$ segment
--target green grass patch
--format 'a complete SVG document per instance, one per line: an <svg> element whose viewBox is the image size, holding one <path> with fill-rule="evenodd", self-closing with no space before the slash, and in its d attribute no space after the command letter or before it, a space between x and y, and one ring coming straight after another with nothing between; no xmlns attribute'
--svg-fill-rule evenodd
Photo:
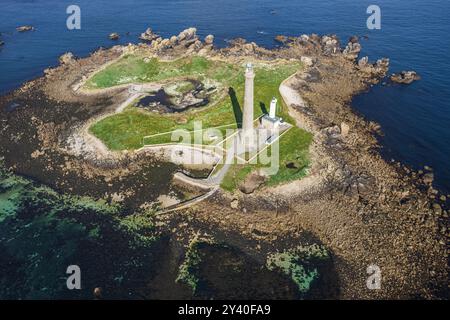
<svg viewBox="0 0 450 320"><path fill-rule="evenodd" d="M136 150L144 145L172 143L172 133L147 138L150 136L179 129L194 130L194 121L201 121L203 129L234 123L238 128L242 121L242 111L244 91L244 66L209 60L202 57L195 57L184 58L169 62L163 62L155 59L145 62L143 57L128 55L95 75L88 82L88 87L103 88L125 83L138 82L150 82L188 77L206 81L211 80L220 84L222 95L218 94L221 98L208 106L202 108L189 110L180 114L161 114L147 111L130 106L121 113L110 116L93 125L89 130L112 150ZM255 64L255 119L265 113L269 108L273 96L279 100L279 108L276 113L287 122L296 123L290 117L279 92L280 83L303 66L298 62L289 62L281 64ZM280 167L277 174L270 176L266 184L271 185L301 178L306 174L309 163L308 156L308 149L312 139L312 135L294 126L280 139ZM223 189L234 191L250 172L259 167L258 165L234 165L229 171L222 184ZM176 89L183 91L191 89L191 83ZM216 140L204 140L202 144L214 144L222 139ZM220 130L225 138L226 128Z"/></svg>
<svg viewBox="0 0 450 320"><path fill-rule="evenodd" d="M184 124L179 123L180 114L161 114L139 110L133 107L126 108L122 113L110 116L93 125L90 129L92 133L106 144L111 150L128 150L142 147L143 137L169 131L179 128L190 130L194 130L194 121L201 121L204 129L234 123L240 125L242 118L241 109L243 105L244 83L243 66L234 66L224 62L210 61L200 57L183 58L172 62L161 62L152 60L146 64L154 64L154 67L144 66L143 57L127 56L95 75L87 82L91 85L95 83L97 87L107 87L127 82L123 79L134 83L136 78L143 82L157 81L181 75L213 80L220 83L225 97L215 103L213 107L206 107L195 110L190 110L183 113L183 117L187 118ZM255 66L257 76L255 80L255 118L260 116L266 111L273 96L281 100L278 89L281 82L302 66L298 63L289 63L276 66ZM156 143L167 143L167 138L155 139ZM284 116L284 110L280 110L280 114Z"/></svg>
<svg viewBox="0 0 450 320"><path fill-rule="evenodd" d="M106 88L129 83L142 83L160 81L175 77L186 76L204 75L212 70L212 66L216 64L202 57L198 57L184 58L169 62L160 61L156 58L149 59L138 55L126 55L111 65L95 74L86 83L86 88ZM231 70L218 68L216 75L220 77L229 77Z"/></svg>
<svg viewBox="0 0 450 320"><path fill-rule="evenodd" d="M303 177L307 174L307 170L309 166L309 146L312 141L312 134L293 126L290 130L280 137L279 144L279 168L276 174L270 175L265 185L273 186L282 183L299 179ZM222 188L231 192L237 189L249 174L255 170L269 166L258 163L256 164L237 164L231 167L221 184ZM272 146L269 146L268 155L271 155L271 150Z"/></svg>

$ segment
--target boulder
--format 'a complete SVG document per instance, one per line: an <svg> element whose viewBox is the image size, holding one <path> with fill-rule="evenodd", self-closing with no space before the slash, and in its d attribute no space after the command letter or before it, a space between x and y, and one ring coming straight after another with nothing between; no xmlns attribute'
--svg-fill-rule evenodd
<svg viewBox="0 0 450 320"><path fill-rule="evenodd" d="M203 45L201 41L200 40L196 40L188 46L190 47L189 48L193 50L197 50L201 49Z"/></svg>
<svg viewBox="0 0 450 320"><path fill-rule="evenodd" d="M151 44L152 48L158 49L159 47L160 49L160 45L163 39L160 37L156 38L155 40L153 40Z"/></svg>
<svg viewBox="0 0 450 320"><path fill-rule="evenodd" d="M74 59L74 57L72 53L70 52L68 52L66 53L61 56L60 56L59 60L60 64L67 64L71 63Z"/></svg>
<svg viewBox="0 0 450 320"><path fill-rule="evenodd" d="M249 54L254 52L257 46L256 43L252 42L251 43L247 43L242 46L243 50L245 54Z"/></svg>
<svg viewBox="0 0 450 320"><path fill-rule="evenodd" d="M363 57L358 61L358 65L359 69L364 75L366 81L373 84L378 83L380 79L385 77L388 71L389 67L389 59L386 58L380 59L374 64L369 63L368 57Z"/></svg>
<svg viewBox="0 0 450 320"><path fill-rule="evenodd" d="M424 174L422 178L423 182L428 185L431 185L433 182L434 178L434 174L431 172Z"/></svg>
<svg viewBox="0 0 450 320"><path fill-rule="evenodd" d="M267 178L263 175L261 175L257 173L253 173L249 175L248 175L244 181L239 187L240 191L246 194L250 194L252 193L261 186L265 182Z"/></svg>
<svg viewBox="0 0 450 320"><path fill-rule="evenodd" d="M305 66L309 67L313 66L314 62L312 58L310 57L303 56L301 57L301 61Z"/></svg>
<svg viewBox="0 0 450 320"><path fill-rule="evenodd" d="M167 48L171 46L171 42L170 39L163 39L160 43L160 47L163 48Z"/></svg>
<svg viewBox="0 0 450 320"><path fill-rule="evenodd" d="M347 123L343 122L342 121L340 129L341 133L342 136L345 137L349 134L350 128L350 127Z"/></svg>
<svg viewBox="0 0 450 320"><path fill-rule="evenodd" d="M368 56L366 56L362 58L358 61L358 66L359 68L363 68L367 67L369 63L369 59Z"/></svg>
<svg viewBox="0 0 450 320"><path fill-rule="evenodd" d="M151 28L148 28L145 32L140 35L139 39L144 41L147 42L151 42L159 38L159 37L156 33L155 34Z"/></svg>
<svg viewBox="0 0 450 320"><path fill-rule="evenodd" d="M197 29L193 27L186 29L181 32L178 36L178 41L188 41L196 38L196 35Z"/></svg>
<svg viewBox="0 0 450 320"><path fill-rule="evenodd" d="M111 33L109 36L109 39L112 40L118 40L120 38L119 34L114 32L115 33Z"/></svg>
<svg viewBox="0 0 450 320"><path fill-rule="evenodd" d="M401 73L397 74L392 74L390 77L391 81L401 84L410 84L415 81L419 80L422 78L414 71L402 71Z"/></svg>
<svg viewBox="0 0 450 320"><path fill-rule="evenodd" d="M23 25L25 26L20 26L15 29L19 32L34 31L34 27L30 25Z"/></svg>
<svg viewBox="0 0 450 320"><path fill-rule="evenodd" d="M378 59L374 66L374 70L375 74L379 77L385 77L388 71L390 63L390 60L387 58Z"/></svg>
<svg viewBox="0 0 450 320"><path fill-rule="evenodd" d="M231 46L241 46L245 44L247 42L246 39L240 38L236 38L229 41L229 42Z"/></svg>
<svg viewBox="0 0 450 320"><path fill-rule="evenodd" d="M173 46L174 45L176 44L178 40L177 35L176 37L175 35L170 38L170 42Z"/></svg>
<svg viewBox="0 0 450 320"><path fill-rule="evenodd" d="M237 199L233 199L230 204L230 207L233 209L238 209L239 205L239 200Z"/></svg>
<svg viewBox="0 0 450 320"><path fill-rule="evenodd" d="M357 58L361 50L361 45L357 42L349 42L343 52L344 56L348 57L348 58L353 60Z"/></svg>
<svg viewBox="0 0 450 320"><path fill-rule="evenodd" d="M214 36L210 34L211 35L206 36L204 40L205 44L208 45L212 45L214 41Z"/></svg>
<svg viewBox="0 0 450 320"><path fill-rule="evenodd" d="M329 56L333 54L337 54L340 50L340 45L338 40L336 36L332 35L334 36L323 36L320 41L320 42L322 46L322 50L324 55Z"/></svg>

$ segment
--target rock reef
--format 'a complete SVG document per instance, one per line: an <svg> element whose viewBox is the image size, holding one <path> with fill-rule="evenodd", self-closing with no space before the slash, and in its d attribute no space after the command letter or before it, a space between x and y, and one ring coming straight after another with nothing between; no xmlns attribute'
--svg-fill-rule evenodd
<svg viewBox="0 0 450 320"><path fill-rule="evenodd" d="M403 84L411 84L412 82L420 80L422 78L414 71L403 71L398 74L393 74L390 76L390 80L396 83Z"/></svg>

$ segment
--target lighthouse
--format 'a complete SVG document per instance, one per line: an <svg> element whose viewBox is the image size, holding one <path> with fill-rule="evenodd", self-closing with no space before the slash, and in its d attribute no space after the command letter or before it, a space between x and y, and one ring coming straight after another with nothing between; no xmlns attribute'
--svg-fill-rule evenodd
<svg viewBox="0 0 450 320"><path fill-rule="evenodd" d="M252 141L253 139L254 128L253 124L254 118L254 80L255 76L252 64L248 63L246 67L245 76L245 93L244 100L243 117L242 128L243 138L248 141Z"/></svg>

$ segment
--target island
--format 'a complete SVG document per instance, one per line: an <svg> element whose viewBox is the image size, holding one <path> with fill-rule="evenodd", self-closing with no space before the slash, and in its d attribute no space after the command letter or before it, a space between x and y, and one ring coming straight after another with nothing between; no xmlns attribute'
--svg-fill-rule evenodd
<svg viewBox="0 0 450 320"><path fill-rule="evenodd" d="M60 57L59 65L45 70L43 76L0 98L0 151L2 162L0 190L8 196L9 206L0 217L12 225L33 221L38 213L47 224L36 232L66 238L74 243L73 256L83 255L84 266L91 271L81 296L102 295L115 298L125 296L152 298L277 299L375 299L440 298L447 282L446 225L448 214L443 205L447 198L433 188L432 168L417 172L397 162L386 161L381 155L377 136L381 131L380 126L363 118L351 109L351 98L387 77L390 59L382 58L373 63L366 57L358 59L361 47L356 36L343 43L334 35L277 36L278 46L270 50L240 38L232 40L225 48L215 48L213 34L201 39L193 27L169 38L162 38L148 28L140 37L143 42L100 49L83 59L67 53ZM271 173L256 160L263 152L271 156L277 153L277 169ZM382 286L371 290L367 279L374 266L382 271ZM186 134L200 139L181 144L173 134ZM102 276L94 265L110 261L111 265ZM269 132L262 141L253 143L257 130ZM17 264L26 264L15 255L12 241L9 253ZM242 137L252 140L253 148L240 141ZM17 227L19 235L29 232ZM125 273L126 261L133 261Z"/></svg>

